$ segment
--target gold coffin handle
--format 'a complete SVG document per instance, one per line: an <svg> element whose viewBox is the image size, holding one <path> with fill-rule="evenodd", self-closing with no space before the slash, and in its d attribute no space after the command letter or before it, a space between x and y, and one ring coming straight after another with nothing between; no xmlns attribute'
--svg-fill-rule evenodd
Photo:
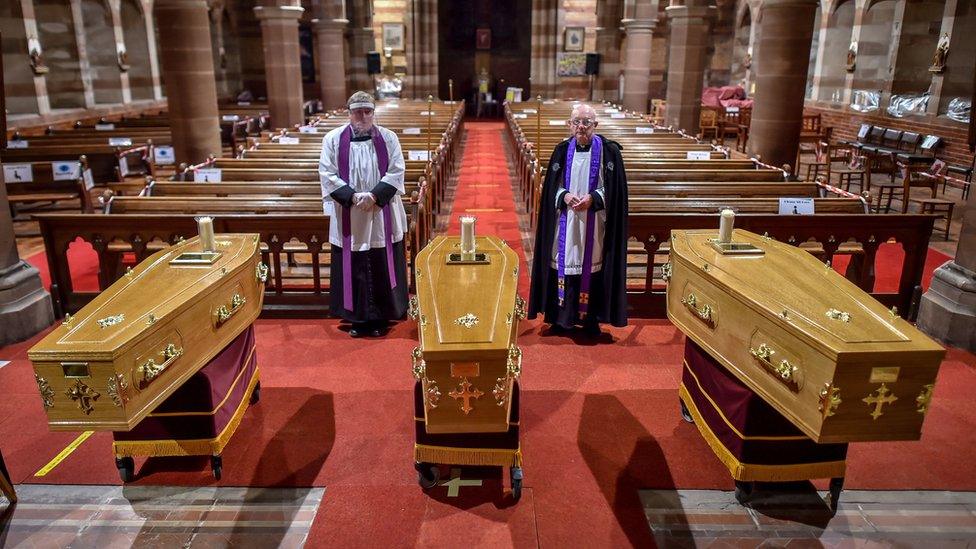
<svg viewBox="0 0 976 549"><path fill-rule="evenodd" d="M183 354L183 348L177 348L175 344L168 344L161 353L164 359L162 363L157 364L154 359L150 359L143 364L138 369L140 374L142 387L146 386L165 371L171 364Z"/></svg>
<svg viewBox="0 0 976 549"><path fill-rule="evenodd" d="M223 305L218 308L215 313L215 323L216 327L219 327L228 321L233 315L237 313L246 302L246 298L236 293L232 297L230 305Z"/></svg>
<svg viewBox="0 0 976 549"><path fill-rule="evenodd" d="M712 306L705 304L699 307L698 302L698 298L695 293L690 293L687 297L681 299L681 303L685 305L693 314L711 328L714 328L716 324L712 314Z"/></svg>
<svg viewBox="0 0 976 549"><path fill-rule="evenodd" d="M791 363L785 359L781 360L778 364L773 361L772 356L776 353L767 343L762 343L756 348L749 347L749 352L763 367L768 373L772 374L781 382L794 392L799 392L800 388L799 367Z"/></svg>

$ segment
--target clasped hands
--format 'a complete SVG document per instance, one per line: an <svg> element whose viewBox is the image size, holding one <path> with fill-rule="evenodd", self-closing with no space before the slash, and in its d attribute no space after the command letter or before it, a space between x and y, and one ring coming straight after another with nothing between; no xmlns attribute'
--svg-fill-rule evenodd
<svg viewBox="0 0 976 549"><path fill-rule="evenodd" d="M563 199L567 206L573 210L579 212L588 210L592 204L592 196L588 194L578 195L570 192L566 192Z"/></svg>
<svg viewBox="0 0 976 549"><path fill-rule="evenodd" d="M370 192L361 192L353 194L353 204L361 210L366 212L373 211L376 207L376 197Z"/></svg>

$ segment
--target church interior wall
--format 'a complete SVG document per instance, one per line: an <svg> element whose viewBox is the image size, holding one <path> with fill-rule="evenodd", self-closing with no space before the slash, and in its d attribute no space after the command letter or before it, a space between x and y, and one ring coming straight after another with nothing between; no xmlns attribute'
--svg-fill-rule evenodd
<svg viewBox="0 0 976 549"><path fill-rule="evenodd" d="M925 1L906 2L902 26L897 49L897 54L891 89L892 94L916 93L920 94L928 91L932 81L931 74L928 69L931 64L932 54L938 45L945 7L945 0L929 0Z"/></svg>
<svg viewBox="0 0 976 549"><path fill-rule="evenodd" d="M846 0L835 5L827 20L826 33L822 63L819 69L819 93L815 99L824 99L838 102L843 100L848 75L847 62L848 51L851 44L852 34L855 18L856 4L855 0ZM814 58L811 71L816 70Z"/></svg>
<svg viewBox="0 0 976 549"><path fill-rule="evenodd" d="M150 62L148 39L144 15L136 0L122 0L120 4L121 19L127 56L129 83L132 100L150 100L154 98L152 74Z"/></svg>
<svg viewBox="0 0 976 549"><path fill-rule="evenodd" d="M88 70L83 72L83 78L90 75L95 104L114 104L123 102L121 74L117 59L116 40L110 6L103 0L81 0L81 6L88 64Z"/></svg>
<svg viewBox="0 0 976 549"><path fill-rule="evenodd" d="M0 35L2 35L2 49L4 72L4 88L7 111L13 115L38 113L37 91L35 87L34 76L29 64L29 54L27 46L27 34L24 18L19 1L0 2Z"/></svg>
<svg viewBox="0 0 976 549"><path fill-rule="evenodd" d="M734 0L717 0L717 18L712 29L712 45L709 50L711 61L706 69L705 86L723 86L732 83L732 67L734 52L736 6Z"/></svg>
<svg viewBox="0 0 976 549"><path fill-rule="evenodd" d="M949 54L943 79L940 104L938 108L938 114L943 115L953 99L959 98L971 100L973 89L973 60L976 56L976 2L961 0L957 4L950 41Z"/></svg>
<svg viewBox="0 0 976 549"><path fill-rule="evenodd" d="M64 0L34 0L33 5L39 41L42 47L44 61L49 70L45 77L48 101L51 109L86 108L85 92L82 80L83 75L79 63L79 54L80 46L77 40L79 36L84 37L84 33L76 33L75 20L69 3Z"/></svg>
<svg viewBox="0 0 976 549"><path fill-rule="evenodd" d="M407 12L409 8L407 0L373 0L373 14L372 27L374 31L375 51L380 52L382 64L385 72L387 64L392 61L394 73L405 74L407 70L406 47L411 43ZM392 50L391 61L385 59L384 45L384 24L403 25L404 49Z"/></svg>

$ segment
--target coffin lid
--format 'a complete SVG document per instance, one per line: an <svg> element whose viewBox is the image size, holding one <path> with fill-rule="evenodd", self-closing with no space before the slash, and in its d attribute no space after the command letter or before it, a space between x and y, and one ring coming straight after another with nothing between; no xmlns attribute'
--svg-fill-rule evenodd
<svg viewBox="0 0 976 549"><path fill-rule="evenodd" d="M232 280L231 274L248 264L259 246L257 234L220 234L216 236L217 248L221 255L214 263L207 265L175 265L170 262L185 252L202 252L198 236L156 253L140 263L128 274L119 279L74 315L68 324L57 327L29 351L29 357L35 361L67 359L110 360L125 351L138 340L167 324L167 320L202 296L206 295L223 279ZM113 317L118 321L102 327L99 322ZM149 323L150 314L155 318L155 322Z"/></svg>
<svg viewBox="0 0 976 549"><path fill-rule="evenodd" d="M828 354L844 351L914 350L943 352L941 347L906 321L893 315L886 307L840 274L803 249L769 239L737 228L733 233L733 242L747 242L763 250L762 255L724 255L709 243L719 235L715 230L673 231L672 254L691 263L691 268L701 269L707 263L708 269L699 271L705 278L713 280L716 285L784 326L792 326ZM850 315L850 322L828 317L827 311L832 309ZM787 318L781 317L785 309Z"/></svg>
<svg viewBox="0 0 976 549"><path fill-rule="evenodd" d="M514 311L518 277L518 255L503 241L495 236L476 237L477 252L488 254L488 264L446 264L449 253L460 253L460 238L456 236L444 236L436 238L418 254L416 265L416 287L421 316L419 329L422 348L425 353L444 353L480 351L490 356L504 356L512 342L511 315ZM456 321L469 314L478 320L469 329Z"/></svg>

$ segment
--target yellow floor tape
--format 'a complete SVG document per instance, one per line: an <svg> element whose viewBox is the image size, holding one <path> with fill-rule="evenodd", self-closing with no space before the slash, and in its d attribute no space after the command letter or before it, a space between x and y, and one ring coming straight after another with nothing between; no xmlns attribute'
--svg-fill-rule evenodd
<svg viewBox="0 0 976 549"><path fill-rule="evenodd" d="M85 431L42 468L33 475L36 477L41 477L45 476L56 467L94 433L94 431Z"/></svg>

